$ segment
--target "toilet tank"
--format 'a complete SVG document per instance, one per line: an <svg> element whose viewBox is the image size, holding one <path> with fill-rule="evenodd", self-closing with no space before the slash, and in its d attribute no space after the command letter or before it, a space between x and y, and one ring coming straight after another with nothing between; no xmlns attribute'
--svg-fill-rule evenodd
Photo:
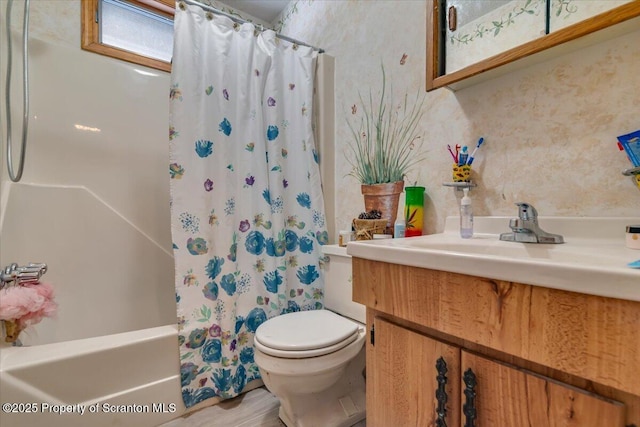
<svg viewBox="0 0 640 427"><path fill-rule="evenodd" d="M328 259L324 266L324 298L325 308L361 323L366 323L366 310L364 305L352 301L352 275L351 256L347 254L346 247L341 247L337 245L324 245L322 248L323 253Z"/></svg>

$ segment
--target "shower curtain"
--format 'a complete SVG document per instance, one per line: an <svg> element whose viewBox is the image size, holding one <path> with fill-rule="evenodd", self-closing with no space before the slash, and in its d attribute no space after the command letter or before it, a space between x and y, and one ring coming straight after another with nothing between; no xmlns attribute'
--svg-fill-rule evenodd
<svg viewBox="0 0 640 427"><path fill-rule="evenodd" d="M328 242L317 155L311 123L314 72L317 53L310 48L290 44L277 39L272 31L259 32L250 24L238 24L225 17L205 12L201 8L181 3L176 10L174 50L170 96L170 157L172 235L175 259L182 393L186 407L212 397L229 398L239 394L248 382L260 377L254 358L253 337L258 326L268 318L289 312L323 308L322 258L320 246Z"/></svg>

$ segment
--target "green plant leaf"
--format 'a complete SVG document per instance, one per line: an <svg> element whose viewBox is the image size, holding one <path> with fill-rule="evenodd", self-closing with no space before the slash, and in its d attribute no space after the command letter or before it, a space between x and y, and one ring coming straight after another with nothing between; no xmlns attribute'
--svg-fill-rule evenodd
<svg viewBox="0 0 640 427"><path fill-rule="evenodd" d="M386 72L382 64L382 85L379 98L374 101L373 90L369 89L369 98L365 101L359 93L361 115L358 128L351 121L347 120L348 125L353 137L349 146L347 160L352 167L351 175L363 184L372 184L402 181L411 167L423 159L425 154L420 151L422 143L421 137L416 130L422 116L422 111L425 95L418 92L412 106L408 104L408 94L404 98L404 104L398 108L393 99L392 91L387 91Z"/></svg>

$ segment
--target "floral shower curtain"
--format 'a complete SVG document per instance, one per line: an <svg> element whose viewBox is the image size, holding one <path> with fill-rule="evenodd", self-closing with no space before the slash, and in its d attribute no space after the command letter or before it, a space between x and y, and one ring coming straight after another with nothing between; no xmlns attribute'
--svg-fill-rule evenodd
<svg viewBox="0 0 640 427"><path fill-rule="evenodd" d="M316 52L309 48L296 46L277 39L272 31L258 33L252 24L235 24L230 19L205 12L201 8L181 3L176 10L174 50L170 99L170 157L172 235L174 246L183 399L187 407L214 396L228 398L239 394L248 382L261 377L254 361L253 337L257 327L268 318L288 312L322 308L323 294L320 245L328 242L317 155L312 130L311 113Z"/></svg>

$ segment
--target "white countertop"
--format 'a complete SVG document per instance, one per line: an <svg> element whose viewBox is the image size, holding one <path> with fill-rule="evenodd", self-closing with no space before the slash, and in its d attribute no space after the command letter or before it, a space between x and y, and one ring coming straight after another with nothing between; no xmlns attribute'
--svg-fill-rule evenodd
<svg viewBox="0 0 640 427"><path fill-rule="evenodd" d="M564 244L537 244L499 241L499 233L511 231L508 226L510 217L474 217L475 235L470 239L461 239L458 230L458 217L447 217L444 233L424 236L386 240L348 242L347 253L354 257L405 265L541 286L594 295L640 301L640 269L632 269L626 264L640 259L640 251L625 247L625 229L627 225L640 224L640 218L539 217L539 225L544 231L564 235Z"/></svg>

